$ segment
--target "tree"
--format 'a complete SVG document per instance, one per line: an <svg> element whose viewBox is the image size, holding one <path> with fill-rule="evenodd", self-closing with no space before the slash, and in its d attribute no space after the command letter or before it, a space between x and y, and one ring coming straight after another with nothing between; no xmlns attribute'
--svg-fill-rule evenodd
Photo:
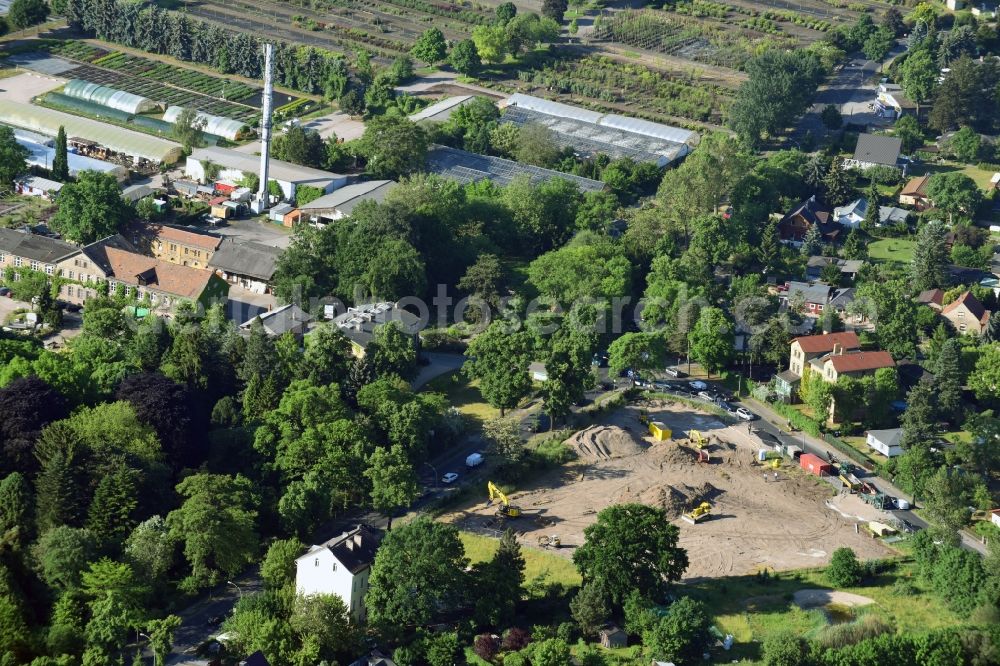
<svg viewBox="0 0 1000 666"><path fill-rule="evenodd" d="M912 154L924 145L924 139L923 132L915 116L907 114L901 117L897 120L893 128L894 135L901 140L903 153Z"/></svg>
<svg viewBox="0 0 1000 666"><path fill-rule="evenodd" d="M808 107L822 75L820 62L815 55L803 50L787 51L769 50L747 62L745 69L749 79L741 84L729 113L729 126L753 147L765 136L772 136L789 124Z"/></svg>
<svg viewBox="0 0 1000 666"><path fill-rule="evenodd" d="M689 340L691 357L701 364L710 373L717 372L728 364L734 354L734 327L732 321L718 308L709 307L702 309L696 325L689 335Z"/></svg>
<svg viewBox="0 0 1000 666"><path fill-rule="evenodd" d="M490 405L500 410L502 417L506 410L515 407L531 388L531 378L528 372L528 367L531 361L531 339L526 331L508 332L504 323L498 321L491 324L484 332L473 338L469 345L463 371L469 378L479 380L481 393Z"/></svg>
<svg viewBox="0 0 1000 666"><path fill-rule="evenodd" d="M445 38L441 30L435 27L431 27L423 32L414 44L410 51L411 55L418 60L429 65L437 63L445 59L447 52L447 46Z"/></svg>
<svg viewBox="0 0 1000 666"><path fill-rule="evenodd" d="M555 134L544 125L534 122L530 122L520 127L515 145L514 156L518 161L547 168L555 165L561 156L561 151L555 139Z"/></svg>
<svg viewBox="0 0 1000 666"><path fill-rule="evenodd" d="M55 153L52 164L51 173L53 179L63 182L68 181L70 176L68 162L68 154L66 133L64 127L60 126L56 136Z"/></svg>
<svg viewBox="0 0 1000 666"><path fill-rule="evenodd" d="M369 459L365 475L372 484L371 495L371 504L374 509L386 515L388 519L388 530L392 528L392 513L400 508L409 506L420 493L420 487L414 470L402 446L396 444L390 448L381 447L376 449Z"/></svg>
<svg viewBox="0 0 1000 666"><path fill-rule="evenodd" d="M183 551L191 569L189 576L182 583L183 587L192 591L218 582L237 573L252 561L259 539L255 529L256 514L251 482L243 476L234 477L215 474L199 473L186 478L176 486L177 492L185 499L182 505L167 516L167 523L172 537L183 544Z"/></svg>
<svg viewBox="0 0 1000 666"><path fill-rule="evenodd" d="M911 277L913 288L919 291L947 286L948 280L948 269L950 265L950 257L947 246L947 228L939 221L931 221L924 225L918 233L917 241L915 245L911 269Z"/></svg>
<svg viewBox="0 0 1000 666"><path fill-rule="evenodd" d="M130 212L128 205L122 200L120 187L114 175L92 171L81 171L77 177L77 182L65 184L59 193L59 208L50 221L51 226L70 240L80 243L89 243L116 233L121 225L128 219Z"/></svg>
<svg viewBox="0 0 1000 666"><path fill-rule="evenodd" d="M476 262L468 267L464 275L457 284L458 288L468 292L477 297L492 307L498 308L500 304L500 295L504 282L504 270L499 258L495 254L483 253L477 257Z"/></svg>
<svg viewBox="0 0 1000 666"><path fill-rule="evenodd" d="M154 661L154 666L164 666L167 658L173 645L174 633L182 624L181 618L175 615L169 615L162 619L150 620L145 627L150 639L150 647L153 653Z"/></svg>
<svg viewBox="0 0 1000 666"><path fill-rule="evenodd" d="M937 395L938 404L941 414L954 423L960 423L962 412L962 387L964 383L964 376L961 365L962 350L960 341L956 338L949 338L944 344L936 358L934 376L934 384Z"/></svg>
<svg viewBox="0 0 1000 666"><path fill-rule="evenodd" d="M918 103L918 112L920 103L925 103L932 98L936 87L939 74L939 69L931 53L926 48L909 54L899 69L901 77L900 82L904 92L909 98Z"/></svg>
<svg viewBox="0 0 1000 666"><path fill-rule="evenodd" d="M413 625L424 624L436 617L458 607L464 587L464 572L467 562L457 529L451 525L436 522L424 517L420 517L410 523L387 533L380 546L371 570L366 601L370 622L381 630L390 631Z"/></svg>
<svg viewBox="0 0 1000 666"><path fill-rule="evenodd" d="M132 566L139 576L152 581L161 581L173 564L174 558L175 543L172 539L165 521L161 516L154 516L138 524L127 538L124 549L125 558Z"/></svg>
<svg viewBox="0 0 1000 666"><path fill-rule="evenodd" d="M824 199L828 206L841 206L852 200L856 193L853 186L853 173L844 168L843 161L840 157L834 156L831 160L831 164L824 179L824 186L825 192Z"/></svg>
<svg viewBox="0 0 1000 666"><path fill-rule="evenodd" d="M543 15L559 23L563 21L564 15L568 7L568 0L543 0L542 3L541 11Z"/></svg>
<svg viewBox="0 0 1000 666"><path fill-rule="evenodd" d="M979 400L994 403L1000 400L1000 344L994 343L985 347L980 353L973 370L969 375L968 384Z"/></svg>
<svg viewBox="0 0 1000 666"><path fill-rule="evenodd" d="M602 585L613 603L622 604L632 590L639 589L654 598L661 596L668 584L679 580L689 563L686 550L677 546L679 531L677 527L669 523L663 510L639 504L623 504L608 507L598 514L596 523L584 529L585 544L575 551L572 559L581 572L584 584L595 583Z"/></svg>
<svg viewBox="0 0 1000 666"><path fill-rule="evenodd" d="M763 642L763 661L765 666L802 666L805 662L805 651L802 639L793 633L786 631L769 634ZM890 7L890 11L896 9Z"/></svg>
<svg viewBox="0 0 1000 666"><path fill-rule="evenodd" d="M957 131L948 141L947 146L951 153L959 160L966 163L974 163L979 154L981 146L981 138L979 134L970 127L966 126Z"/></svg>
<svg viewBox="0 0 1000 666"><path fill-rule="evenodd" d="M906 32L906 28L901 11L895 7L889 7L883 15L881 25L889 29L892 35L897 37L902 35ZM768 666L773 666L769 664Z"/></svg>
<svg viewBox="0 0 1000 666"><path fill-rule="evenodd" d="M368 352L371 356L373 365L377 374L381 375L394 374L404 378L410 378L416 373L417 355L413 335L403 330L403 325L397 321L391 321L375 328L374 338L369 347Z"/></svg>
<svg viewBox="0 0 1000 666"><path fill-rule="evenodd" d="M65 417L68 412L66 402L62 395L46 382L36 376L30 376L16 379L0 389L0 411L4 416L0 421L0 446L3 454L0 460L0 470L7 472L15 471L34 472L38 466L35 451L35 445L43 428L52 422Z"/></svg>
<svg viewBox="0 0 1000 666"><path fill-rule="evenodd" d="M0 481L0 552L11 550L18 553L25 549L32 539L34 530L33 505L31 490L24 476L17 472L13 472Z"/></svg>
<svg viewBox="0 0 1000 666"><path fill-rule="evenodd" d="M339 596L326 594L295 597L289 622L289 626L301 640L303 647L300 654L308 655L309 663L335 662L336 655L355 651L359 641L346 604Z"/></svg>
<svg viewBox="0 0 1000 666"><path fill-rule="evenodd" d="M503 61L507 54L509 47L509 39L504 26L498 25L479 25L474 28L471 38L475 46L479 58L484 62L492 64L497 64Z"/></svg>
<svg viewBox="0 0 1000 666"><path fill-rule="evenodd" d="M140 476L138 471L127 466L123 461L119 461L106 471L99 481L88 511L87 528L100 539L106 550L116 552L137 522L136 512L140 490Z"/></svg>
<svg viewBox="0 0 1000 666"><path fill-rule="evenodd" d="M13 129L8 126L0 126L0 192L12 192L15 179L24 174L27 169L28 150L16 140Z"/></svg>
<svg viewBox="0 0 1000 666"><path fill-rule="evenodd" d="M975 182L968 176L960 172L932 174L927 186L927 195L933 202L935 207L947 212L949 216L949 223L953 222L955 213L971 217L975 212L983 196Z"/></svg>
<svg viewBox="0 0 1000 666"><path fill-rule="evenodd" d="M204 413L198 406L188 387L178 383L157 372L130 374L121 383L116 394L117 399L126 401L131 405L139 420L154 429L169 463L176 469L195 466L201 462L204 443L200 432L207 426Z"/></svg>
<svg viewBox="0 0 1000 666"><path fill-rule="evenodd" d="M682 663L693 663L700 659L704 646L708 641L709 635L708 630L710 622L705 604L685 596L672 603L667 613L656 622L651 629L643 633L643 641L656 661L667 660Z"/></svg>
<svg viewBox="0 0 1000 666"><path fill-rule="evenodd" d="M550 351L545 360L545 365L547 378L543 383L541 391L545 407L550 419L550 429L554 427L555 420L570 413L571 406L583 400L586 389L593 383L590 361L590 351L580 340L568 335L558 335L553 338Z"/></svg>
<svg viewBox="0 0 1000 666"><path fill-rule="evenodd" d="M284 588L294 583L296 576L296 560L304 551L307 547L295 537L287 539L274 541L269 547L261 566L261 576L267 588L274 589Z"/></svg>
<svg viewBox="0 0 1000 666"><path fill-rule="evenodd" d="M427 151L428 143L426 133L421 127L404 117L388 115L374 117L367 122L365 131L358 143L358 152L366 158L368 171L374 176L381 178L395 178L419 169L423 166Z"/></svg>
<svg viewBox="0 0 1000 666"><path fill-rule="evenodd" d="M955 470L940 467L927 481L924 491L924 500L926 512L930 523L947 534L956 534L968 523L970 515L968 507L972 498L972 485L970 477Z"/></svg>
<svg viewBox="0 0 1000 666"><path fill-rule="evenodd" d="M44 532L33 548L33 553L38 563L40 577L49 587L63 592L79 587L82 574L86 567L86 563L91 561L96 551L96 541L93 534L89 530L64 526L60 526Z"/></svg>
<svg viewBox="0 0 1000 666"><path fill-rule="evenodd" d="M525 561L515 532L508 528L503 533L499 541L499 546L492 559L474 566L472 576L475 591L474 616L479 624L497 627L506 625L516 613L516 607L523 594L523 590Z"/></svg>
<svg viewBox="0 0 1000 666"><path fill-rule="evenodd" d="M499 23L504 25L514 18L517 14L517 6L512 2L504 2L496 7L495 14Z"/></svg>
<svg viewBox="0 0 1000 666"><path fill-rule="evenodd" d="M838 107L832 104L828 104L823 109L821 113L821 119L825 127L831 131L839 129L843 124L842 115Z"/></svg>
<svg viewBox="0 0 1000 666"><path fill-rule="evenodd" d="M298 125L293 125L275 138L272 149L274 156L279 159L306 166L317 168L322 167L326 159L326 148L318 132ZM296 187L296 197L301 196Z"/></svg>
<svg viewBox="0 0 1000 666"><path fill-rule="evenodd" d="M515 467L521 463L526 453L524 443L520 434L520 425L518 420L510 418L495 418L483 422L483 436L488 443L490 453L501 462L501 466L508 466Z"/></svg>
<svg viewBox="0 0 1000 666"><path fill-rule="evenodd" d="M598 583L591 583L580 588L576 595L570 602L570 611L584 636L594 636L607 620L610 614L607 595Z"/></svg>
<svg viewBox="0 0 1000 666"><path fill-rule="evenodd" d="M28 27L42 23L49 17L49 8L45 0L13 0L9 7L7 19L11 26L17 30L22 30Z"/></svg>
<svg viewBox="0 0 1000 666"><path fill-rule="evenodd" d="M820 254L822 250L822 236L818 224L811 224L803 238L802 244L800 248L800 252L803 256L808 257Z"/></svg>
<svg viewBox="0 0 1000 666"><path fill-rule="evenodd" d="M194 148L202 145L203 139L202 133L205 128L207 122L206 118L199 113L198 109L191 107L186 107L181 109L174 122L172 129L173 137L182 144L184 151L188 154Z"/></svg>
<svg viewBox="0 0 1000 666"><path fill-rule="evenodd" d="M842 547L836 549L832 555L830 563L825 572L828 580L836 587L852 587L857 585L861 582L862 574L862 568L852 548Z"/></svg>
<svg viewBox="0 0 1000 666"><path fill-rule="evenodd" d="M464 39L454 45L449 56L449 62L456 71L466 76L473 76L478 73L482 65L479 52L476 43L473 39Z"/></svg>
<svg viewBox="0 0 1000 666"><path fill-rule="evenodd" d="M663 341L659 336L649 333L625 333L614 341L609 347L609 368L616 374L620 374L629 370L636 372L646 369L662 366L663 357L665 352Z"/></svg>
<svg viewBox="0 0 1000 666"><path fill-rule="evenodd" d="M311 384L319 386L343 381L347 377L352 359L351 342L339 328L331 325L318 327L305 337L305 348L302 360L303 373Z"/></svg>
<svg viewBox="0 0 1000 666"><path fill-rule="evenodd" d="M895 35L891 29L886 27L879 27L867 38L862 46L862 50L867 58L871 60L879 63L881 69L882 62L895 43Z"/></svg>

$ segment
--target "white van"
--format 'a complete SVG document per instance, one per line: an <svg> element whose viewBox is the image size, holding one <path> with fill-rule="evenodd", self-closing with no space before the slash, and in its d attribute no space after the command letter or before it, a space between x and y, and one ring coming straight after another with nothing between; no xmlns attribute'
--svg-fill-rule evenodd
<svg viewBox="0 0 1000 666"><path fill-rule="evenodd" d="M475 467L479 465L484 461L484 456L480 453L476 452L471 454L467 457L465 462L467 467L471 468Z"/></svg>

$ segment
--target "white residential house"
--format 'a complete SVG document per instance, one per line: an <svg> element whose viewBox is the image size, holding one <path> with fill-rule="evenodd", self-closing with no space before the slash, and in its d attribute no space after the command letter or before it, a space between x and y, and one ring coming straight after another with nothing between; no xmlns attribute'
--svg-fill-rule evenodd
<svg viewBox="0 0 1000 666"><path fill-rule="evenodd" d="M887 457L894 457L902 454L903 450L900 445L900 441L902 437L902 428L892 428L894 429L874 430L867 431L866 442L869 447Z"/></svg>
<svg viewBox="0 0 1000 666"><path fill-rule="evenodd" d="M321 545L314 545L303 555L296 560L296 587L298 594L306 596L327 594L341 597L353 618L359 622L364 622L367 616L364 599L368 589L369 575L381 538L375 530L364 525L358 526Z"/></svg>
<svg viewBox="0 0 1000 666"><path fill-rule="evenodd" d="M833 220L842 226L848 228L855 228L859 227L865 218L867 211L867 200L862 197L844 206L834 208Z"/></svg>

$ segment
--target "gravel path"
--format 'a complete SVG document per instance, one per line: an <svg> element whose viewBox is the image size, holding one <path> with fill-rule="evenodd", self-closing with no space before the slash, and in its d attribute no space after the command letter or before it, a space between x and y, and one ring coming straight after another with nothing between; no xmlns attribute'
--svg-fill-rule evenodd
<svg viewBox="0 0 1000 666"><path fill-rule="evenodd" d="M794 602L804 609L825 606L832 603L850 607L857 607L869 605L875 603L873 599L860 595L835 590L813 589L797 590L793 595Z"/></svg>

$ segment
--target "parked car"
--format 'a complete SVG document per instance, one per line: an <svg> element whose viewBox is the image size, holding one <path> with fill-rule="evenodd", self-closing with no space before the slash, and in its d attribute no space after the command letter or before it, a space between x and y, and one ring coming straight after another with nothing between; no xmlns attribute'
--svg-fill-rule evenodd
<svg viewBox="0 0 1000 666"><path fill-rule="evenodd" d="M758 418L756 414L744 407L739 407L735 412L738 417L743 420L748 421L752 421Z"/></svg>
<svg viewBox="0 0 1000 666"><path fill-rule="evenodd" d="M11 289L7 287L0 287L0 296L3 296L10 297L11 291Z"/></svg>
<svg viewBox="0 0 1000 666"><path fill-rule="evenodd" d="M452 472L448 472L442 476L441 481L444 484L451 484L456 481L460 476L456 473Z"/></svg>
<svg viewBox="0 0 1000 666"><path fill-rule="evenodd" d="M730 414L735 414L736 410L735 406L723 400L717 401L718 406L725 411Z"/></svg>
<svg viewBox="0 0 1000 666"><path fill-rule="evenodd" d="M715 396L713 393L706 390L703 390L697 393L697 397L709 402L715 402Z"/></svg>
<svg viewBox="0 0 1000 666"><path fill-rule="evenodd" d="M684 372L675 367L669 367L665 369L665 373L669 376L675 378L681 378L687 376Z"/></svg>
<svg viewBox="0 0 1000 666"><path fill-rule="evenodd" d="M467 467L472 468L477 466L483 463L484 459L483 454L476 452L471 454L467 457L465 462Z"/></svg>
<svg viewBox="0 0 1000 666"><path fill-rule="evenodd" d="M702 391L708 388L708 385L704 382L697 380L687 383L691 388L698 391Z"/></svg>

